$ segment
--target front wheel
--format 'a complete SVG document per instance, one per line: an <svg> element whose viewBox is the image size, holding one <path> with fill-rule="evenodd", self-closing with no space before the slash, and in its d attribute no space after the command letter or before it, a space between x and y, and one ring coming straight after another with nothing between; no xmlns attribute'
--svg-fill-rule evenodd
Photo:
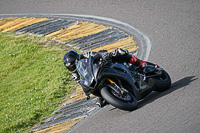
<svg viewBox="0 0 200 133"><path fill-rule="evenodd" d="M155 81L156 87L155 91L161 92L166 90L170 88L171 84L171 79L167 72L164 70L162 70L162 74L159 76L155 78L152 79Z"/></svg>
<svg viewBox="0 0 200 133"><path fill-rule="evenodd" d="M133 96L130 92L126 92L126 94L120 95L118 94L109 87L107 85L105 88L104 86L101 90L101 94L102 96L107 102L116 107L123 110L131 111L137 108L138 102L134 95Z"/></svg>

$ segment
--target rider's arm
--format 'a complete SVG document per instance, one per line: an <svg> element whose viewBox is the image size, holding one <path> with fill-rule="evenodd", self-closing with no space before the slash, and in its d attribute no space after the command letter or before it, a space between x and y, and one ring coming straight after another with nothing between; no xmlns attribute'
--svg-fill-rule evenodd
<svg viewBox="0 0 200 133"><path fill-rule="evenodd" d="M145 68L147 64L146 63L146 62L141 60L133 55L129 54L130 53L126 50L120 49L122 48L118 48L114 50L110 53L110 57L113 61L120 62L125 62L133 64L138 66L143 69Z"/></svg>
<svg viewBox="0 0 200 133"><path fill-rule="evenodd" d="M90 56L94 56L99 52L87 52L81 55L81 59L85 58L89 58Z"/></svg>
<svg viewBox="0 0 200 133"><path fill-rule="evenodd" d="M118 62L129 62L131 59L132 55L129 54L128 50L124 50L120 48L117 48L111 52L110 53L109 55L112 60Z"/></svg>
<svg viewBox="0 0 200 133"><path fill-rule="evenodd" d="M80 80L80 77L76 69L73 73L72 71L72 76L75 81L76 81Z"/></svg>

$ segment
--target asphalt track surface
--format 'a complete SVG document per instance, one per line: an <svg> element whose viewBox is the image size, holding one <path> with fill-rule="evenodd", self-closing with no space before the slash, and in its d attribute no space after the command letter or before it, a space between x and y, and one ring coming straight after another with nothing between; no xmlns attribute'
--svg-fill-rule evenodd
<svg viewBox="0 0 200 133"><path fill-rule="evenodd" d="M150 38L152 46L150 55L148 61L156 63L163 67L170 75L172 79L172 86L168 91L161 93L151 93L148 97L141 101L137 110L130 112L120 110L111 106L101 109L100 111L83 122L70 132L82 133L89 132L101 133L112 132L118 133L122 132L129 133L153 133L157 132L166 133L170 132L183 133L200 133L200 79L200 65L199 67L200 59L200 4L199 0L175 0L143 0L145 1L137 0L112 0L108 1L92 0L94 1L86 0L36 0L32 1L22 0L17 0L13 1L9 0L0 0L0 14L44 13L51 14L76 14L100 16L114 19L130 24L141 31Z"/></svg>

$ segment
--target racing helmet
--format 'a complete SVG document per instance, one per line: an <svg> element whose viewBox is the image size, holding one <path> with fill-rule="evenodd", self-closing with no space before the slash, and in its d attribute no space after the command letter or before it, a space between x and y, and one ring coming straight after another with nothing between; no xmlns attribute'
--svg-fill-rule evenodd
<svg viewBox="0 0 200 133"><path fill-rule="evenodd" d="M72 72L76 69L76 65L75 64L76 60L79 60L80 59L80 55L74 50L72 50L68 52L64 55L63 62L65 66L68 70Z"/></svg>

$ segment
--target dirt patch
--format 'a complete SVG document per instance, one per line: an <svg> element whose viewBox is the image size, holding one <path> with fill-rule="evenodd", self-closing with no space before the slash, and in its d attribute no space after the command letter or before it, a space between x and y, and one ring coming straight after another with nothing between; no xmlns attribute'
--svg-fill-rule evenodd
<svg viewBox="0 0 200 133"><path fill-rule="evenodd" d="M48 39L43 41L42 41L38 43L38 45L42 45L48 47L54 46L59 47L63 49L65 49L66 53L67 52L73 49L72 47L65 45L67 44L54 40Z"/></svg>

